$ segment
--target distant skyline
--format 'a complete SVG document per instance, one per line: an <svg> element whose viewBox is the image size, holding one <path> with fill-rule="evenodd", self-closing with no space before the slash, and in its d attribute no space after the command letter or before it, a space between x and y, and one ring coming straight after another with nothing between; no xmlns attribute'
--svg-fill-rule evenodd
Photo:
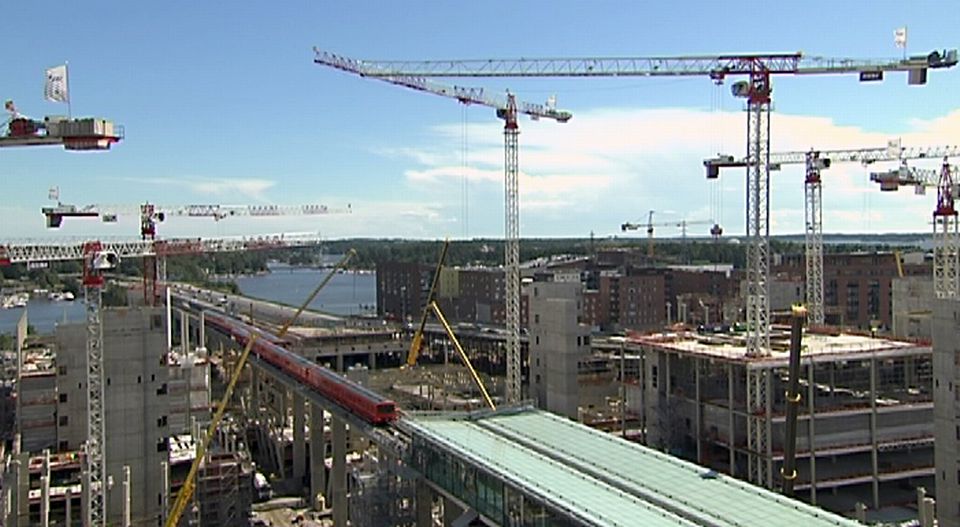
<svg viewBox="0 0 960 527"><path fill-rule="evenodd" d="M832 57L898 58L893 31L907 25L910 56L957 46L950 40L960 19L952 3L879 1L740 2L735 6L714 2L647 3L550 1L486 2L477 10L446 2L297 2L218 5L173 0L151 10L139 4L102 1L56 7L25 2L7 6L7 56L0 97L14 100L22 113L35 117L67 113L67 106L43 100L44 70L68 61L73 115L106 117L126 126L127 140L105 153L73 153L51 148L3 149L0 173L0 241L12 238L137 236L137 217L124 215L116 225L69 218L59 231L46 230L39 208L49 205L47 189L57 185L64 204L136 204L146 200L166 206L199 203L351 206L353 214L269 219L172 219L159 227L162 237L317 232L328 238L498 238L503 236L502 124L490 108L463 107L452 101L314 65L312 46L356 58L393 59L668 55L792 51ZM517 92L519 99L540 103L552 95L575 116L567 123L521 121L521 235L527 237L623 236L618 227L625 221L645 221L648 209L656 210L655 221L716 220L732 238L744 234L744 170L727 170L718 183L706 181L701 161L720 152L744 156L746 122L740 101L705 78L675 79L607 78L588 80L455 79L444 82ZM773 151L882 146L896 137L909 147L957 143L960 119L956 97L960 87L960 68L930 72L928 86L907 87L904 74L889 74L883 83L863 85L853 76L775 78L771 134ZM837 164L824 173L824 232L928 232L936 194L883 193L867 179L871 168ZM803 233L802 166L772 174L771 233ZM657 236L679 236L679 230L662 226ZM697 225L689 234L705 235L710 225ZM936 167L939 159L914 165Z"/></svg>

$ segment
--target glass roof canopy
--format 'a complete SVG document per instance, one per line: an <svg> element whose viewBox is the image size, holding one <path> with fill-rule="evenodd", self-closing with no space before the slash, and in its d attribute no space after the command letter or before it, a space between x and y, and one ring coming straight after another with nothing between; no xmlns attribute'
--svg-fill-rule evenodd
<svg viewBox="0 0 960 527"><path fill-rule="evenodd" d="M411 414L403 423L415 437L415 451L419 449L418 468L431 479L457 480L455 490L441 483L447 490L473 498L464 500L495 521L511 524L517 513L511 509L510 492L518 493L548 511L541 514L543 521L523 521L523 525L593 525L616 526L638 525L781 526L855 526L859 523L657 451L590 428L543 411L526 409L476 416L450 416ZM452 478L450 468L438 469L438 457L423 453L423 447L443 453L446 463L455 465ZM502 486L489 483L493 480L502 482ZM472 467L465 471L461 462Z"/></svg>

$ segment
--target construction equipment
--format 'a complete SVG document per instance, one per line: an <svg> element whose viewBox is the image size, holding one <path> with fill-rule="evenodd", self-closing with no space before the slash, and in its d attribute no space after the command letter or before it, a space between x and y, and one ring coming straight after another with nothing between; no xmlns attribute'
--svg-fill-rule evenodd
<svg viewBox="0 0 960 527"><path fill-rule="evenodd" d="M105 273L115 269L123 258L139 258L170 254L190 254L206 252L221 252L315 245L321 243L319 237L305 236L274 235L248 238L156 240L150 241L140 240L115 242L83 241L56 243L32 243L0 244L0 265L76 260L83 262L82 282L86 304L87 352L88 438L84 448L84 459L88 474L85 500L88 504L85 525L104 525L106 520L105 488L107 477L105 473L103 383L103 345L101 307Z"/></svg>
<svg viewBox="0 0 960 527"><path fill-rule="evenodd" d="M687 231L687 227L691 225L706 224L711 224L714 220L697 220L691 221L685 220L681 220L673 222L665 222L653 223L652 218L655 211L651 210L648 215L648 220L646 224L628 222L621 224L621 232L636 230L646 226L647 240L647 258L654 258L654 227L676 227L680 229L683 243L686 243Z"/></svg>
<svg viewBox="0 0 960 527"><path fill-rule="evenodd" d="M959 62L956 49L901 59L877 60L838 59L805 56L800 53L790 53L668 57L509 59L401 61L352 61L354 68L368 76L389 77L616 77L631 76L654 77L706 76L718 84L733 76L746 76L748 80L734 83L731 88L733 96L747 99L748 118L747 135L748 141L747 224L747 351L751 356L769 354L769 299L767 290L769 278L769 159L769 113L772 96L771 76L780 74L793 75L858 74L861 81L880 81L886 71L906 71L909 84L925 84L928 70L953 67Z"/></svg>
<svg viewBox="0 0 960 527"><path fill-rule="evenodd" d="M796 451L797 417L800 403L802 398L799 389L800 364L802 344L802 331L807 312L803 306L793 306L791 312L791 329L789 355L788 387L785 395L786 405L784 449L784 460L781 468L782 488L784 494L792 497L794 484L797 477L796 464Z"/></svg>
<svg viewBox="0 0 960 527"><path fill-rule="evenodd" d="M84 446L84 461L88 469L85 500L87 504L84 525L99 527L106 525L106 509L103 450L104 444L103 412L102 333L100 310L102 295L103 273L116 267L119 262L119 254L104 247L98 242L87 242L72 247L76 260L83 260L83 282L86 305L87 332L86 347L88 375L88 439ZM11 147L57 145L69 150L106 150L123 138L124 128L104 119L70 119L62 117L47 117L41 122L20 114L12 100L7 100L3 106L9 115L6 125L6 135L0 135L0 148ZM13 263L7 247L0 245L0 266Z"/></svg>
<svg viewBox="0 0 960 527"><path fill-rule="evenodd" d="M719 84L729 77L744 76L748 79L731 85L733 96L747 100L747 225L746 352L750 357L770 354L769 305L768 285L769 281L769 114L772 101L772 75L858 74L861 81L879 81L887 71L908 71L908 83L914 85L925 84L928 70L954 67L959 60L956 49L900 59L878 60L835 59L804 56L800 53L789 53L668 57L441 60L419 61L352 61L366 76L387 77L620 77L628 76L659 77L701 76ZM767 378L759 370L748 377L748 412L760 414L748 420L748 447L754 451L766 451L769 437L761 418L765 410ZM749 472L754 482L770 487L773 476L766 463L750 463ZM508 303L515 301L510 295L519 293L508 288Z"/></svg>
<svg viewBox="0 0 960 527"><path fill-rule="evenodd" d="M8 114L5 133L0 132L0 147L39 146L62 146L67 150L87 151L92 150L107 150L114 144L122 140L124 136L124 128L108 120L96 118L80 118L74 119L62 116L47 116L40 120L30 118L20 113L12 100L7 100L4 106Z"/></svg>
<svg viewBox="0 0 960 527"><path fill-rule="evenodd" d="M805 164L804 190L805 194L805 255L806 273L805 300L810 322L815 325L823 325L825 320L823 265L822 210L822 187L821 172L836 163L858 162L865 166L880 162L900 161L905 168L905 160L926 159L960 156L960 146L904 147L899 139L889 141L886 146L855 149L816 150L769 153L769 170L779 170L782 165ZM722 155L704 161L708 180L718 178L721 168L740 168L749 166L749 160L745 158L737 159L729 155ZM889 173L882 175L871 175L871 179L880 182L882 190L895 190L897 185L896 178ZM896 174L907 173L907 169L902 167Z"/></svg>
<svg viewBox="0 0 960 527"><path fill-rule="evenodd" d="M434 300L437 288L449 246L449 239L446 239L442 247L438 263L432 280L431 285L422 314L419 326L412 339L411 346L406 362L408 366L414 366L422 346L423 334L429 311Z"/></svg>
<svg viewBox="0 0 960 527"><path fill-rule="evenodd" d="M453 330L446 319L436 301L431 301L428 306L434 313L436 317L443 327L458 353L471 374L475 383L481 392L488 406L495 411L496 407L491 398L485 386L462 347Z"/></svg>
<svg viewBox="0 0 960 527"><path fill-rule="evenodd" d="M937 187L937 203L933 214L934 234L934 260L933 265L934 293L939 298L954 298L960 295L960 237L958 230L958 213L955 207L955 201L958 195L957 181L960 181L960 175L956 166L949 163L945 156L940 170L914 168L902 164L899 168L892 171L871 174L871 180L879 183L884 191L895 190L901 186L914 186L920 195L926 187Z"/></svg>
<svg viewBox="0 0 960 527"><path fill-rule="evenodd" d="M505 178L505 288L507 343L507 401L518 402L522 395L520 343L520 284L519 261L519 205L518 114L526 114L536 121L544 117L564 124L572 117L572 113L555 108L555 99L551 98L544 104L534 104L516 101L514 94L507 92L506 97L487 94L483 88L470 88L459 86L447 86L416 75L409 75L403 72L391 73L381 67L314 48L316 63L363 76L370 77L401 86L455 99L464 104L477 104L495 108L498 117L504 120Z"/></svg>
<svg viewBox="0 0 960 527"><path fill-rule="evenodd" d="M154 239L156 235L156 226L169 217L211 218L217 221L231 217L268 217L336 214L353 212L350 205L343 209L329 207L325 205L312 204L293 206L263 205L234 205L202 204L179 206L159 206L148 202L140 205L96 205L78 206L59 202L53 207L42 207L41 212L45 215L47 228L60 228L65 217L99 217L106 223L116 223L120 215L139 212L141 229L140 234L143 239Z"/></svg>
<svg viewBox="0 0 960 527"><path fill-rule="evenodd" d="M176 527L192 496L196 485L197 473L207 450L217 430L234 391L237 382L241 374L253 345L258 336L252 331L231 375L230 380L204 435L197 446L196 454L186 478L178 493L175 501L165 523L165 527ZM295 312L284 324L278 332L277 337L282 339L296 320L338 271L346 266L349 261L357 252L351 248L332 269Z"/></svg>

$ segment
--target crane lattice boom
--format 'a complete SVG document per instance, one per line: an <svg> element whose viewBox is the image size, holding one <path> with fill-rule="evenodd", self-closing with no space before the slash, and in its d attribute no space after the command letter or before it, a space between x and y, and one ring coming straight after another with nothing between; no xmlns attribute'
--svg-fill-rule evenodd
<svg viewBox="0 0 960 527"><path fill-rule="evenodd" d="M316 56L314 62L347 72L377 79L408 88L454 99L464 104L476 104L490 107L502 112L508 109L508 97L489 93L482 87L468 87L456 85L446 85L420 76L410 75L386 75L378 67L368 64L364 61L350 58L314 48ZM556 109L551 103L541 104L517 101L516 106L517 113L528 115L534 119L546 118L565 123L573 116L570 112Z"/></svg>
<svg viewBox="0 0 960 527"><path fill-rule="evenodd" d="M121 259L183 254L194 254L208 252L228 252L277 248L305 247L318 245L323 241L319 236L310 234L277 234L248 237L224 238L185 238L154 240L119 240L99 242L101 252L114 254ZM7 265L19 263L83 260L86 241L64 241L60 242L25 241L0 244L0 265Z"/></svg>
<svg viewBox="0 0 960 527"><path fill-rule="evenodd" d="M369 76L382 77L399 76L436 77L591 77L614 76L708 76L715 80L721 80L728 76L749 75L761 68L770 74L792 74L799 75L861 73L868 74L881 74L886 71L920 71L930 68L950 67L957 64L957 50L935 51L927 55L901 59L864 60L860 59L805 56L801 53L735 54L712 56L638 57L605 58L599 57L573 58L430 60L363 60L349 59L347 63L337 64L335 55L315 48L318 58L327 57L332 66ZM865 80L879 80L868 76Z"/></svg>

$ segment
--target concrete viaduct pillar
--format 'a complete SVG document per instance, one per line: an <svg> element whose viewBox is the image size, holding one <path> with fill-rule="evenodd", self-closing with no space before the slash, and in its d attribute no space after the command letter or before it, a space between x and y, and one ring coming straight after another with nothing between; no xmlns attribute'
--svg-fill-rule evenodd
<svg viewBox="0 0 960 527"><path fill-rule="evenodd" d="M332 499L334 526L339 527L346 527L347 517L346 460L346 428L345 423L341 418L333 417L331 422L332 426L332 449L333 461L331 478L332 482L331 494Z"/></svg>
<svg viewBox="0 0 960 527"><path fill-rule="evenodd" d="M326 494L325 448L324 421L324 411L317 403L310 403L310 427L309 446L310 468L310 506L316 511L321 511L319 496Z"/></svg>
<svg viewBox="0 0 960 527"><path fill-rule="evenodd" d="M305 473L306 457L305 430L305 401L303 396L298 392L293 392L292 402L293 420L293 479L298 483L302 484Z"/></svg>

